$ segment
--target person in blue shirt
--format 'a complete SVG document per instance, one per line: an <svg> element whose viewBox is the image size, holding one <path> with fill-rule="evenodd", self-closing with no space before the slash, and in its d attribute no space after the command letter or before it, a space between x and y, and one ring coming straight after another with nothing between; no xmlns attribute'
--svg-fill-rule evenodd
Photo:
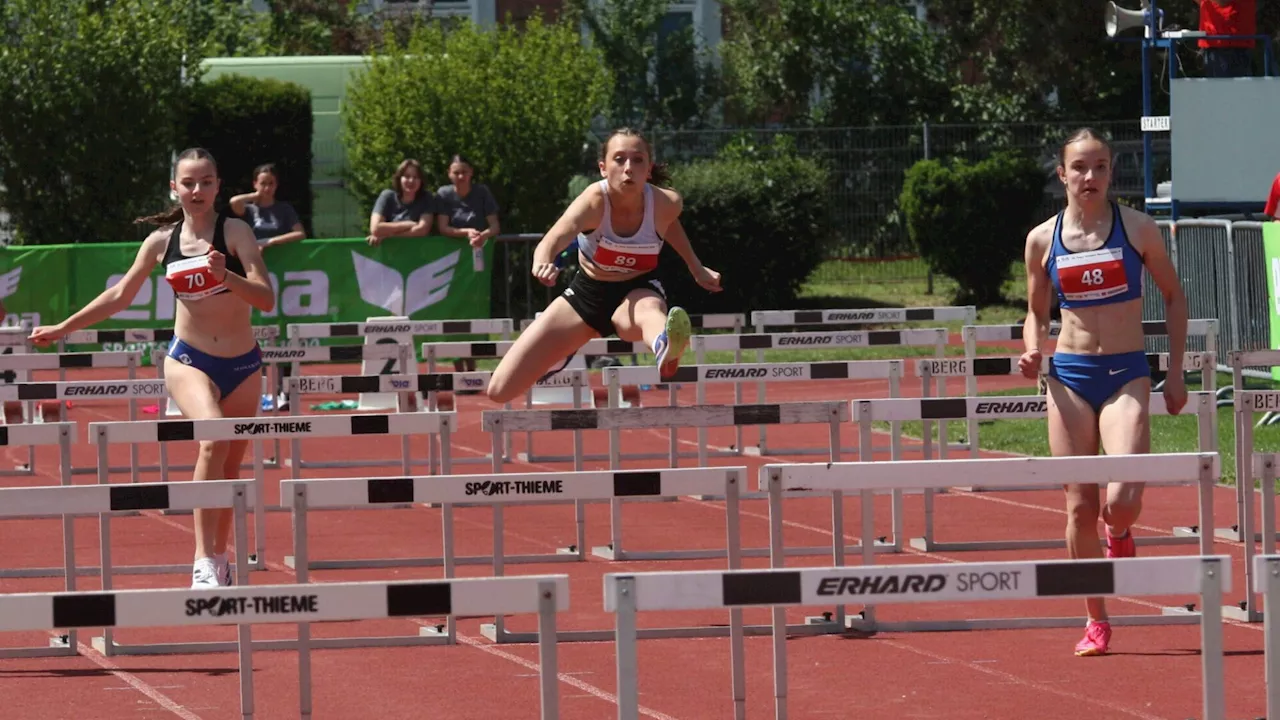
<svg viewBox="0 0 1280 720"><path fill-rule="evenodd" d="M1049 445L1053 456L1097 455L1100 445L1107 455L1150 453L1150 369L1146 358L1143 327L1143 272L1148 270L1163 297L1169 344L1169 372L1162 391L1168 412L1178 414L1188 400L1182 370L1187 328L1187 302L1158 225L1146 214L1120 205L1109 198L1113 151L1109 141L1098 131L1085 127L1069 136L1060 150L1057 173L1066 190L1067 208L1030 231L1025 244L1028 308L1023 335L1025 348L1018 365L1026 378L1040 377L1050 322L1050 304L1055 294L1061 309L1061 328L1048 369L1046 385ZM1097 483L1081 478L1066 484L1067 547L1070 558L1097 558L1103 554L1097 527L1099 517L1105 524L1107 558L1133 557L1137 552L1131 530L1141 510L1143 485L1120 482L1109 485L1104 499ZM1102 598L1087 598L1086 636L1074 648L1077 656L1102 655L1108 651L1112 631Z"/></svg>

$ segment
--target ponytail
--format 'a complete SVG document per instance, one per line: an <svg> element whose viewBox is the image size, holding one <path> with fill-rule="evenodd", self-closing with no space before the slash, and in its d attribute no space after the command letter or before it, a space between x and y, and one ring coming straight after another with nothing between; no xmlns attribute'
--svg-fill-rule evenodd
<svg viewBox="0 0 1280 720"><path fill-rule="evenodd" d="M183 218L183 211L180 204L175 204L168 209L159 213L147 216L139 217L134 220L134 224L151 224L159 226L170 225L177 222Z"/></svg>
<svg viewBox="0 0 1280 720"><path fill-rule="evenodd" d="M671 178L669 168L666 162L662 162L653 164L651 169L649 182L653 185L670 188L670 182Z"/></svg>

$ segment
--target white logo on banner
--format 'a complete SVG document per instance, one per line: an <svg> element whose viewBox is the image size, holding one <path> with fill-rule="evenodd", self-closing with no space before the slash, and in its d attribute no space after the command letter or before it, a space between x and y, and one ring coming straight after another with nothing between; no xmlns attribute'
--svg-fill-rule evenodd
<svg viewBox="0 0 1280 720"><path fill-rule="evenodd" d="M370 304L388 311L394 315L408 317L447 298L454 270L458 263L461 251L457 250L411 271L406 278L395 269L352 251L352 259L362 299Z"/></svg>

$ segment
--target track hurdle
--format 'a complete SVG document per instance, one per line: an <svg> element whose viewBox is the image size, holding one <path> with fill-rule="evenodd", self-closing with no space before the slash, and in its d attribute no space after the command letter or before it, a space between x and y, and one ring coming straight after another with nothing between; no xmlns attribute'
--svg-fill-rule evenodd
<svg viewBox="0 0 1280 720"><path fill-rule="evenodd" d="M249 720L255 715L252 657L251 625L297 623L301 629L310 623L448 615L487 615L495 613L536 613L539 620L539 661L541 718L551 720L559 716L557 656L555 641L556 614L570 608L566 575L422 581L366 582L242 586L221 588L215 593L208 590L166 589L0 595L0 631L94 628L125 628L236 625L241 635L233 649L238 651L241 718ZM300 718L312 717L311 659L309 642L288 641L299 653Z"/></svg>
<svg viewBox="0 0 1280 720"><path fill-rule="evenodd" d="M1257 544L1261 542L1261 556L1276 555L1275 485L1277 453L1259 453L1255 448L1255 413L1264 413L1264 419L1256 425L1261 426L1270 414L1280 410L1280 390L1245 390L1244 375L1246 367L1280 367L1280 350L1233 351L1228 357L1233 377L1233 422L1235 435L1236 507L1236 523L1229 528L1217 528L1214 535L1243 544L1247 576L1254 571L1253 560L1257 552ZM1238 605L1229 605L1225 611L1229 618L1258 623L1264 619L1253 579L1247 577L1246 596ZM1261 528L1256 527L1258 512L1255 508L1257 491L1261 494ZM1255 487L1260 477L1260 490Z"/></svg>
<svg viewBox="0 0 1280 720"><path fill-rule="evenodd" d="M764 379L775 382L794 382L824 380L888 380L890 397L898 397L905 366L902 360L858 361L771 363L731 365L691 365L679 367L674 376L661 381L671 385L672 407L676 407L676 386L688 383L697 383L699 405L705 398L705 383L732 383L739 386L743 383ZM602 379L610 395L610 406L616 406L621 386L625 384L656 384L660 379L658 368L654 366L634 366L630 367L607 367L602 370ZM711 454L707 446L706 427L699 428L697 453L679 453L676 427L672 427L669 434L670 448L667 455L641 454L620 455L621 459L665 459L675 468L681 458L696 457L699 465L705 465ZM812 448L768 449L760 447L757 454L763 455L769 452L796 455L829 454L830 449ZM719 451L716 456L738 455L742 452ZM860 452L860 447L842 448L841 452ZM760 431L762 440L766 429L761 424ZM588 456L591 461L607 457ZM896 445L899 439L896 432L893 441Z"/></svg>
<svg viewBox="0 0 1280 720"><path fill-rule="evenodd" d="M59 455L59 477L61 486L72 486L71 447L77 437L77 424L69 422L0 426L0 447L27 446L32 452L36 446L57 446ZM0 568L0 578L67 577L68 570L64 568ZM63 548L72 548L73 527L70 518L63 518ZM18 505L16 501L12 507L0 503L0 517L15 518L23 516L16 511Z"/></svg>
<svg viewBox="0 0 1280 720"><path fill-rule="evenodd" d="M964 358L971 361L977 359L977 342L1008 342L1023 340L1024 324L1012 325L967 325L961 329L964 346ZM1203 337L1205 347L1203 351L1213 358L1218 358L1218 321L1214 319L1189 319L1187 323L1187 339ZM1142 322L1143 336L1148 339L1168 335L1167 324L1162 320L1148 320ZM1211 368L1209 372L1202 372L1202 387L1206 390L1216 392L1216 374ZM969 420L967 431L970 449L979 445L977 421ZM966 394L970 396L978 395L976 379L966 380ZM1059 337L1062 323L1050 323L1048 334L1050 339Z"/></svg>
<svg viewBox="0 0 1280 720"><path fill-rule="evenodd" d="M845 402L809 402L762 405L717 405L640 408L611 408L584 410L517 411L485 411L482 415L482 427L491 434L496 448L504 431L601 430L646 429L680 427L728 427L759 424L804 424L825 425L829 435L832 463L840 459L839 431L841 424L849 419L849 405ZM623 543L622 498L612 498L610 502L610 543L593 549L591 554L611 560L656 560L721 558L727 556L727 549L648 551L624 550ZM575 500L576 544L560 552L581 557L585 536L584 501ZM823 555L830 553L841 563L846 545L834 538L831 546L817 548L793 548L788 551L795 555ZM843 528L843 504L838 494L831 494L833 525ZM620 466L619 431L610 434L611 470ZM769 552L763 548L742 549L743 557L762 556ZM501 524L503 506L494 505L494 526ZM861 547L864 554L874 553L876 542ZM494 473L502 472L501 464L495 461ZM649 498L631 498L635 501Z"/></svg>
<svg viewBox="0 0 1280 720"><path fill-rule="evenodd" d="M1270 554L1255 556L1251 574L1250 593L1262 594L1265 598L1264 607L1265 686L1267 690L1266 717L1280 717L1280 555Z"/></svg>
<svg viewBox="0 0 1280 720"><path fill-rule="evenodd" d="M1217 453L1173 453L1113 456L936 460L813 464L774 464L760 468L760 489L769 491L771 565L776 568L786 564L782 533L784 492L821 490L862 493L864 507L873 491L888 488L930 488L936 490L956 485L957 477L983 477L992 488L1034 484L1054 488L1085 476L1100 484L1125 481L1161 485L1197 484L1199 489L1199 525L1207 528L1213 517L1213 487L1220 475L1220 459ZM1085 617L1006 618L929 621L877 622L874 604L866 604L860 617L848 619L848 628L869 631L982 630L1084 626ZM1111 616L1111 625L1166 625L1196 622L1193 612L1171 608L1159 615ZM1212 554L1212 538L1202 533L1199 539L1201 555ZM862 540L867 543L873 532L864 512Z"/></svg>
<svg viewBox="0 0 1280 720"><path fill-rule="evenodd" d="M787 634L783 626L785 608L819 604L834 597L875 592L888 603L970 602L1106 596L1143 596L1198 593L1204 610L1199 620L1201 629L1202 719L1225 720L1225 681L1221 603L1222 592L1231 587L1230 559L1224 556L1198 557L1193 556L1086 561L1036 561L821 568L754 570L660 572L605 575L604 602L606 610L616 613L616 664L618 688L619 720L640 720L636 619L639 611L682 611L725 608L737 613L748 607L770 607L775 630L772 634L774 718L788 718ZM730 642L732 694L735 720L746 718L745 649L739 619ZM1009 581L987 588L983 578L1005 578ZM849 697L849 705L856 705L857 697Z"/></svg>
<svg viewBox="0 0 1280 720"><path fill-rule="evenodd" d="M597 357L610 357L650 353L649 348L642 342L631 342L613 339L593 338L583 345L575 355L567 359L564 369L553 374L541 384L530 388L525 394L525 407L549 403L544 398L547 388L563 386L564 379L563 373L569 370L584 369ZM428 373L437 372L436 363L445 358L484 359L503 358L513 345L514 341L493 342L437 342L425 343L421 346L423 359ZM535 450L534 433L526 433L526 452L520 459L530 462L570 462L572 457L538 455ZM568 402L575 408L581 408L584 393L574 389ZM638 405L638 392L623 394L633 398ZM510 456L511 446L508 440L505 453ZM557 397L549 402L560 402L565 398ZM591 396L594 404L598 405L594 391ZM575 453L579 452L575 440Z"/></svg>
<svg viewBox="0 0 1280 720"><path fill-rule="evenodd" d="M1047 398L1043 396L979 396L981 397L852 400L852 415L859 426L888 421L921 421L926 425L923 452L925 460L933 460L933 446L928 428L928 423L976 418L983 422L1001 419L1045 419L1047 412ZM1065 539L978 541L938 541L935 532L935 488L923 488L924 523L923 536L910 540L911 547L926 551L961 551L1065 548ZM1217 452L1215 441L1216 409L1214 394L1210 392L1190 392L1185 409L1196 415L1199 438L1199 453ZM1135 543L1141 545L1202 544L1202 550L1207 545L1199 539L1198 524L1178 529L1169 537L1135 537ZM1169 415L1162 393L1152 393L1148 410L1152 416ZM1057 490L1039 482L1023 486L989 488L1007 490ZM954 481L950 487L961 487Z"/></svg>
<svg viewBox="0 0 1280 720"><path fill-rule="evenodd" d="M0 489L0 518L61 516L63 523L63 566L58 574L64 576L67 592L75 591L77 575L100 575L104 590L110 590L112 583L112 553L109 533L101 534L100 566L96 568L78 568L75 561L73 517L98 514L101 524L112 514L148 510L186 510L229 507L233 510L234 536L237 547L247 547L246 509L252 503L248 491L249 482L228 480L224 481L131 484L111 486L95 485L8 488ZM24 657L77 654L77 642L74 633L52 640L49 648L24 649L15 654L0 653L0 657ZM238 562L235 567L238 582L248 584L247 566ZM100 638L95 638L92 643L101 651Z"/></svg>
<svg viewBox="0 0 1280 720"><path fill-rule="evenodd" d="M700 491L726 495L726 548L729 567L740 567L739 491L746 479L746 467L719 467L651 470L561 472L437 476L431 477L339 478L283 481L281 495L292 499L294 536L293 566L298 570L298 582L306 582L308 569L340 569L406 567L443 567L444 578L454 578L456 565L492 565L493 577L503 577L507 562L566 562L580 559L572 554L511 556L505 552L503 524L500 515L494 520L492 556L457 556L454 549L452 508L463 505L491 505L496 513L504 505L646 497L675 497ZM390 503L439 504L442 508L443 549L440 557L327 561L310 559L307 536L309 510L343 507L377 507ZM451 619L443 626L421 628L420 638L403 638L396 644L453 644L456 640L456 626ZM497 614L494 623L482 626L482 634L497 642L531 642L538 638L532 634L506 631L502 614ZM691 637L724 635L724 627L683 627L647 630L646 637ZM611 631L563 631L556 635L558 641L602 641L610 639ZM357 643L371 644L369 638L327 639L325 647L350 647ZM384 645L391 641L375 637L372 642Z"/></svg>
<svg viewBox="0 0 1280 720"><path fill-rule="evenodd" d="M385 435L440 434L446 437L457 422L452 413L403 413L324 416L311 416L295 419L220 418L191 420L163 420L89 423L90 443L97 446L99 468L98 483L109 484L107 454L110 445L120 443L165 443L185 441L218 441L251 440L253 449L254 521L254 553L246 555L246 566L258 570L265 568L265 511L276 509L265 502L262 456L262 441L270 439L289 439ZM117 574L166 574L186 571L188 566L174 565L130 566L116 569ZM110 645L112 651L122 654L134 654L147 648ZM109 517L104 517L100 525L104 543L110 531ZM448 452L442 454L442 466L448 470ZM237 545L248 553L249 544ZM447 439L442 445L448 447Z"/></svg>
<svg viewBox="0 0 1280 720"><path fill-rule="evenodd" d="M141 360L140 354L135 352L110 352L106 353L20 353L0 355L0 372L13 373L15 379L20 377L27 381L30 371L74 368L128 368L128 379L134 379ZM28 464L18 466L13 470L0 470L0 476L29 476L35 473L35 448L28 448ZM24 421L34 423L42 418L31 402L24 409ZM131 451L131 465L138 466L137 451L135 447ZM0 412L0 424L4 424L4 415Z"/></svg>

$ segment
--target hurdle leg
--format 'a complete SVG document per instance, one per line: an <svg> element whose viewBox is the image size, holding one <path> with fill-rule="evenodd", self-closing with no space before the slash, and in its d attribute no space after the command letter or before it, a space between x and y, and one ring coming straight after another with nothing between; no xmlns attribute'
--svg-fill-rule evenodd
<svg viewBox="0 0 1280 720"><path fill-rule="evenodd" d="M773 660L773 679L775 714L776 720L787 720L787 679L786 635L785 608L776 606L771 609L773 626L771 639Z"/></svg>
<svg viewBox="0 0 1280 720"><path fill-rule="evenodd" d="M559 720L559 688L557 646L557 625L556 621L557 605L556 587L554 582L540 582L539 587L539 630L538 635L539 657L539 673L542 720Z"/></svg>
<svg viewBox="0 0 1280 720"><path fill-rule="evenodd" d="M62 520L65 578L64 583L66 592L75 592L77 568L75 558L74 517L63 514ZM59 446L61 471L60 476L61 485L66 486L72 485L71 449L68 432L64 431ZM78 640L77 629L71 628L63 635L50 641L50 645L68 648L71 653L78 653Z"/></svg>
<svg viewBox="0 0 1280 720"><path fill-rule="evenodd" d="M251 720L254 714L254 698L252 652L252 633L250 625L242 624L237 626L237 648L238 654L241 712L243 720ZM234 536L238 557L249 544L246 515L246 494L242 489L236 492L233 503L233 512ZM248 562L243 562L237 557L236 570L237 582L245 586L250 584Z"/></svg>
<svg viewBox="0 0 1280 720"><path fill-rule="evenodd" d="M575 498L574 503L575 529L575 547L564 549L558 549L558 552L576 555L579 560L586 560L585 513L585 501ZM583 471L584 453L582 430L573 430L574 471ZM574 409L581 409L581 386L579 382L579 378L575 377L572 384L573 404ZM493 451L497 452L499 448L495 447Z"/></svg>
<svg viewBox="0 0 1280 720"><path fill-rule="evenodd" d="M1276 603L1280 596L1280 560L1271 557L1266 563L1266 570L1262 579L1265 584L1264 615L1265 680L1267 691L1266 717L1280 717L1280 604Z"/></svg>
<svg viewBox="0 0 1280 720"><path fill-rule="evenodd" d="M616 584L615 641L619 720L639 720L636 608L634 594L634 579L629 577L619 577Z"/></svg>
<svg viewBox="0 0 1280 720"><path fill-rule="evenodd" d="M1203 681L1203 717L1207 720L1225 720L1224 659L1222 601L1222 583L1220 561L1215 558L1205 558L1202 562L1201 590L1202 602L1201 628L1202 646L1201 650ZM1271 686L1269 696L1274 694L1275 687Z"/></svg>
<svg viewBox="0 0 1280 720"><path fill-rule="evenodd" d="M1243 545L1244 575L1244 599L1237 608L1229 608L1226 614L1230 617L1247 622L1256 622L1260 620L1253 585L1253 558L1256 552L1254 526L1254 486L1253 461L1254 445L1252 411L1244 407L1237 401L1235 412L1237 454L1235 460L1237 472L1237 503L1239 540Z"/></svg>
<svg viewBox="0 0 1280 720"><path fill-rule="evenodd" d="M99 513L101 591L109 591L113 587L110 558L111 554L110 513ZM104 485L109 484L108 446L105 435L105 430L100 430L98 441L98 483ZM113 628L103 627L101 636L93 639L93 646L106 657L114 654Z"/></svg>
<svg viewBox="0 0 1280 720"><path fill-rule="evenodd" d="M253 516L254 522L254 554L246 553L245 561L253 570L266 570L265 554L266 534L265 522L267 510L265 499L263 457L263 442L259 439L255 439L252 446L253 456L253 489L255 499ZM248 540L242 547L237 541L237 548L244 547L249 548Z"/></svg>
<svg viewBox="0 0 1280 720"><path fill-rule="evenodd" d="M303 584L309 583L309 555L307 545L307 499L305 485L295 488L292 500L292 517L296 583ZM301 718L310 719L312 710L311 686L310 623L299 623L297 627L297 640L299 687L299 709Z"/></svg>

